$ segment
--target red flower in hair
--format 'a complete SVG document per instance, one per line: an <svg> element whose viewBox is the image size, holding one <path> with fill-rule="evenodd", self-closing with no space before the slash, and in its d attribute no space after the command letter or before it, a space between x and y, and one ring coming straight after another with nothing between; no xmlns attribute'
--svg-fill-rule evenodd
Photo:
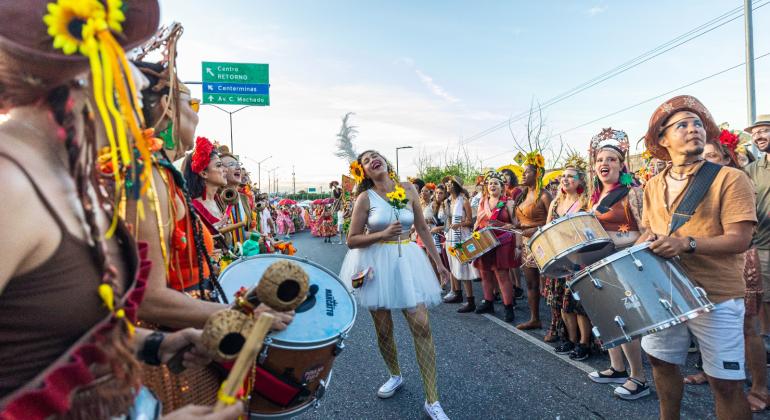
<svg viewBox="0 0 770 420"><path fill-rule="evenodd" d="M210 162L211 156L215 146L205 137L200 136L196 138L196 144L192 155L191 168L194 173L198 174L207 168Z"/></svg>
<svg viewBox="0 0 770 420"><path fill-rule="evenodd" d="M720 143L726 147L732 152L736 151L739 141L739 137L736 135L725 129L722 129L719 138Z"/></svg>

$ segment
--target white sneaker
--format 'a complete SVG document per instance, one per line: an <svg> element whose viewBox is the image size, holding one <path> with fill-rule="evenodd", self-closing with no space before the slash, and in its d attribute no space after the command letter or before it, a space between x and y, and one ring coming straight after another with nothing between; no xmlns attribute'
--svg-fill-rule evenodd
<svg viewBox="0 0 770 420"><path fill-rule="evenodd" d="M424 404L424 410L427 415L433 420L449 420L449 417L445 413L442 408L439 402L437 401L430 405L427 401Z"/></svg>
<svg viewBox="0 0 770 420"><path fill-rule="evenodd" d="M384 399L392 397L395 393L403 384L403 379L400 375L398 376L391 376L386 383L381 386L377 392L377 396Z"/></svg>

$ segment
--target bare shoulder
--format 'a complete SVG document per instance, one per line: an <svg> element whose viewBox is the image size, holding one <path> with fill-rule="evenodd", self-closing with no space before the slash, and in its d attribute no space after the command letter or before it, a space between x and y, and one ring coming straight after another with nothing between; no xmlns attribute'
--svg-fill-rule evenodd
<svg viewBox="0 0 770 420"><path fill-rule="evenodd" d="M369 197L367 192L365 191L364 191L357 195L354 205L354 209L357 208L363 207L364 208L368 208L369 206Z"/></svg>
<svg viewBox="0 0 770 420"><path fill-rule="evenodd" d="M404 188L407 193L412 195L415 196L418 194L415 185L409 182L399 182L403 189Z"/></svg>

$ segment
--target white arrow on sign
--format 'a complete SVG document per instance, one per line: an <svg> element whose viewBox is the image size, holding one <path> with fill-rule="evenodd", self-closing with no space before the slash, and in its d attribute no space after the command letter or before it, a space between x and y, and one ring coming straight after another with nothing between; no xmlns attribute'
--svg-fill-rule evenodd
<svg viewBox="0 0 770 420"><path fill-rule="evenodd" d="M209 101L212 102L214 99L213 95L210 95L209 97Z"/></svg>
<svg viewBox="0 0 770 420"><path fill-rule="evenodd" d="M212 70L210 69L212 68L207 67L206 70L207 73L213 77L216 77Z"/></svg>
<svg viewBox="0 0 770 420"><path fill-rule="evenodd" d="M209 91L213 91L213 86L209 85L207 87Z"/></svg>

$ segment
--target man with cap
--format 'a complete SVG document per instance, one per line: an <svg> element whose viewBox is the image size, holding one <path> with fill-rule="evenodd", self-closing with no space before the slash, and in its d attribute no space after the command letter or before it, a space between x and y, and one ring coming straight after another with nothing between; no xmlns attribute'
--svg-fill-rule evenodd
<svg viewBox="0 0 770 420"><path fill-rule="evenodd" d="M739 169L720 167L711 181L704 183L707 190L690 219L672 232L673 217L689 188L705 164L702 156L706 140L718 138L719 130L709 112L697 98L685 95L672 98L657 108L651 117L645 139L646 147L653 157L672 162L669 166L649 181L645 188L642 225L646 233L639 239L651 241L650 250L664 258L678 257L691 282L705 290L715 309L686 322L643 337L642 346L649 356L660 402L660 418L665 419L679 419L683 389L683 380L678 366L686 361L691 334L697 337L703 359L703 367L715 398L716 414L719 419L750 419L751 413L743 391L745 375L743 326L745 285L742 277L743 253L749 248L756 219L754 191L749 178Z"/></svg>
<svg viewBox="0 0 770 420"><path fill-rule="evenodd" d="M770 113L758 117L752 126L746 128L745 131L751 134L753 142L765 156L748 165L744 169L754 184L756 193L758 223L754 236L754 245L758 251L760 267L764 290L770 290L770 169L768 165L768 151L770 151ZM770 332L770 293L766 293L763 298L764 302L760 311L760 327L767 346L768 336Z"/></svg>

